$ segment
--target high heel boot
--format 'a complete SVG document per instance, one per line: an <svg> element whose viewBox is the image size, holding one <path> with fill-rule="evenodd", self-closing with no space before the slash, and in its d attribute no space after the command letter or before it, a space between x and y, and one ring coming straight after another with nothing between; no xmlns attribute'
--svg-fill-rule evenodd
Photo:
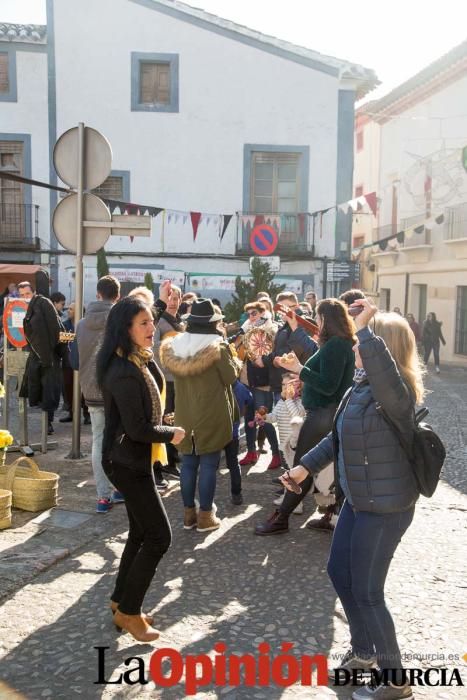
<svg viewBox="0 0 467 700"><path fill-rule="evenodd" d="M128 615L120 612L120 610L116 610L114 617L114 621L117 627L131 634L136 641L145 642L151 642L157 640L161 634L150 626L149 626L142 615Z"/></svg>
<svg viewBox="0 0 467 700"><path fill-rule="evenodd" d="M142 615L148 625L152 625L154 620L153 616L143 613L142 614ZM115 614L115 613L118 609L118 603L111 601L110 608L113 615ZM121 632L121 628L116 625L118 631Z"/></svg>

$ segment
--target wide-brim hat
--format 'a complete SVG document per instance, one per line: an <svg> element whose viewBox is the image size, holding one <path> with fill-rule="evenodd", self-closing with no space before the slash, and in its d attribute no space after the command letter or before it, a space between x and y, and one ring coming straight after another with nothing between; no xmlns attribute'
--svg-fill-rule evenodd
<svg viewBox="0 0 467 700"><path fill-rule="evenodd" d="M181 318L188 323L199 324L206 324L222 320L224 316L216 311L212 302L210 299L200 298L192 303L190 314L185 315Z"/></svg>

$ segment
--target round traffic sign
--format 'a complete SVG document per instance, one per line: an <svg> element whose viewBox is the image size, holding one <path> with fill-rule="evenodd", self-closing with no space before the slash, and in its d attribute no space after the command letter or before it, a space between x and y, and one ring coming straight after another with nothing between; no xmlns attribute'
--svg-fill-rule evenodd
<svg viewBox="0 0 467 700"><path fill-rule="evenodd" d="M77 216L77 208L78 194L70 194L58 203L53 215L52 224L54 232L60 244L67 250L73 253L77 253L76 240ZM111 222L111 215L109 209L100 198L92 194L88 193L83 195L83 220L98 222ZM83 227L83 254L94 254L105 245L110 235L111 228L89 227Z"/></svg>
<svg viewBox="0 0 467 700"><path fill-rule="evenodd" d="M23 327L23 320L27 312L28 306L28 302L22 299L8 299L5 304L3 315L3 325L7 339L14 347L21 348L26 346L27 342Z"/></svg>
<svg viewBox="0 0 467 700"><path fill-rule="evenodd" d="M101 133L90 127L84 127L84 163L83 186L85 190L94 189L103 183L111 172L112 154L110 143ZM63 182L73 188L78 188L78 127L73 127L61 135L55 145L53 153L53 160L56 171Z"/></svg>
<svg viewBox="0 0 467 700"><path fill-rule="evenodd" d="M274 228L265 224L260 224L253 228L250 235L250 245L252 249L257 255L264 256L270 256L276 250L278 243L278 234Z"/></svg>

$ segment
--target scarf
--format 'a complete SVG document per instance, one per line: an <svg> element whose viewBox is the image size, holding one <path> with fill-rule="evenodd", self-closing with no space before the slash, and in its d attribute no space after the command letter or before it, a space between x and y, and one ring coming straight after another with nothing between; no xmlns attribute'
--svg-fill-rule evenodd
<svg viewBox="0 0 467 700"><path fill-rule="evenodd" d="M362 368L355 368L354 374L353 381L358 384L361 383L366 380L366 371Z"/></svg>
<svg viewBox="0 0 467 700"><path fill-rule="evenodd" d="M162 391L160 392L156 381L149 369L148 365L149 361L153 359L153 351L147 348L136 347L133 352L129 354L127 359L135 365L141 372L150 395L152 406L152 412L151 421L153 425L161 425L163 413L165 407L166 387L164 377ZM164 465L168 464L166 447L164 443L152 443L151 454L151 465L157 461ZM124 357L122 352L119 348L116 353L121 357Z"/></svg>

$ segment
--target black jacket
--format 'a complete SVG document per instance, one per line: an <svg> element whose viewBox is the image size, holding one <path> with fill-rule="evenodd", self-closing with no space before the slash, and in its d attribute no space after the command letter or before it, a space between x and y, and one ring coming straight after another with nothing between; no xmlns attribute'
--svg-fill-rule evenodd
<svg viewBox="0 0 467 700"><path fill-rule="evenodd" d="M114 355L105 374L103 389L105 420L102 463L106 472L112 472L115 465L150 473L151 469L151 443L170 443L175 430L171 427L159 425L155 426L152 422L152 404L150 394L141 371L131 361ZM155 362L151 361L148 366L161 391L163 385L163 376Z"/></svg>
<svg viewBox="0 0 467 700"><path fill-rule="evenodd" d="M444 346L446 344L441 329L442 322L436 321L430 321L426 320L423 325L422 338L422 342L425 347L439 346L441 340Z"/></svg>
<svg viewBox="0 0 467 700"><path fill-rule="evenodd" d="M45 297L35 294L28 304L28 309L23 321L23 326L26 338L32 350L39 359L42 367L50 367L54 365L55 356L60 355L61 351L65 347L59 345L59 333L64 330L63 324L60 320L55 308L51 301Z"/></svg>
<svg viewBox="0 0 467 700"><path fill-rule="evenodd" d="M414 398L401 377L394 361L382 339L373 335L367 328L358 332L360 353L368 381L354 385L344 397L336 413L333 429L320 443L299 461L311 473L317 473L334 460L335 480L338 485L337 459L339 444L336 423L337 416L345 410L342 431L342 445L347 483L355 510L379 513L403 512L415 504L419 494L408 458L392 428L388 425L380 410L380 406L410 443L413 437L413 418Z"/></svg>
<svg viewBox="0 0 467 700"><path fill-rule="evenodd" d="M294 332L286 322L278 331L274 340L273 352L262 358L264 365L269 369L269 384L273 392L280 392L282 388L282 376L288 371L282 368L275 367L273 363L274 358L293 351L297 356L302 365L317 351L317 345L300 325Z"/></svg>

